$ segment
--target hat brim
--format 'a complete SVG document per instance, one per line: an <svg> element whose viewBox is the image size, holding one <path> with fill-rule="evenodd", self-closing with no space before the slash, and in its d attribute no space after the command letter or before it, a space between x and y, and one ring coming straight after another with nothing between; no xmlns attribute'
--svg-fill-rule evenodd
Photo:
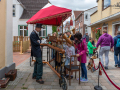
<svg viewBox="0 0 120 90"><path fill-rule="evenodd" d="M44 28L42 27L35 27L38 28Z"/></svg>

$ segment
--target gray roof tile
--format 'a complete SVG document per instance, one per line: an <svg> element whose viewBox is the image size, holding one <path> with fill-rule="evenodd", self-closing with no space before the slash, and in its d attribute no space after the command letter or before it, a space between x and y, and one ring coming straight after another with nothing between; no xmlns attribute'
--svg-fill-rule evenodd
<svg viewBox="0 0 120 90"><path fill-rule="evenodd" d="M21 15L20 19L29 19L41 9L50 1L46 0L18 0L18 2L19 2L23 5L24 5L25 8L24 9L22 16Z"/></svg>

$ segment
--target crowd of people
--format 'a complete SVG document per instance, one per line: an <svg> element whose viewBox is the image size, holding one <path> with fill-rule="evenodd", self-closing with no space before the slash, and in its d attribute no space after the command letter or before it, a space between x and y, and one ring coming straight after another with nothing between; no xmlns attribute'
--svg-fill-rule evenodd
<svg viewBox="0 0 120 90"><path fill-rule="evenodd" d="M93 50L98 50L98 47L99 49L99 57L101 60L102 65L103 65L106 70L108 69L109 59L108 54L109 56L109 50L114 51L114 53L115 67L120 67L120 31L117 32L118 35L113 38L112 37L112 36L107 33L107 30L103 30L101 35L98 40L96 45L95 47L95 42L92 38L88 36L88 33L87 33L84 35L83 35L79 32L78 32L73 35L72 35L70 30L68 30L68 31L64 33L67 37L69 39L72 41L73 41L74 45L72 45L68 43L65 44L63 43L61 44L64 44L63 46L63 48L65 51L66 58L65 65L68 65L70 62L70 56L72 55L76 55L77 58L78 56L78 61L81 61L81 74L80 81L83 82L88 82L87 71L86 65L87 61L87 54L85 53L89 52L88 53L89 58L93 56ZM41 29L41 25L37 24L39 25L36 25L36 29L31 33L30 37L31 41L32 49L31 49L34 54L34 55L36 58L36 63L34 68L33 79L36 79L37 82L41 84L45 83L44 82L42 79L42 70L39 69L43 67L42 65L40 49L40 42L38 38L37 31L38 33ZM56 54L53 49L52 52L52 56L51 54L52 59L55 59ZM66 78L70 77L69 76L68 71L66 71ZM105 54L105 63L104 65L103 54ZM74 58L72 58L72 62L70 63L74 64ZM53 33L53 36L57 36L57 33ZM59 34L59 38L62 38L62 34ZM72 80L73 76L71 73L71 78ZM54 42L52 42L52 45L54 45ZM90 60L88 63L89 64ZM50 41L49 43L51 43ZM114 50L113 49L114 46ZM119 56L119 60L118 58ZM100 46L100 49L99 47ZM60 67L60 64L59 65Z"/></svg>

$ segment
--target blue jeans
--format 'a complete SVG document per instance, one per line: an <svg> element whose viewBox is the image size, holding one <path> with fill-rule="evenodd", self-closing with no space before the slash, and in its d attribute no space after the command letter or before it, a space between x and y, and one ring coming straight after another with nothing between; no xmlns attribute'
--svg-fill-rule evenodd
<svg viewBox="0 0 120 90"><path fill-rule="evenodd" d="M90 59L93 55L94 54L88 54L88 55Z"/></svg>
<svg viewBox="0 0 120 90"><path fill-rule="evenodd" d="M115 54L115 51L114 54L115 65L119 65L117 66L120 67L120 54L119 52L117 57ZM119 60L118 58L119 56Z"/></svg>
<svg viewBox="0 0 120 90"><path fill-rule="evenodd" d="M81 63L81 74L82 78L88 79L87 78L87 70L85 64L86 63Z"/></svg>
<svg viewBox="0 0 120 90"><path fill-rule="evenodd" d="M65 65L68 65L70 63L70 59L68 58L66 58Z"/></svg>

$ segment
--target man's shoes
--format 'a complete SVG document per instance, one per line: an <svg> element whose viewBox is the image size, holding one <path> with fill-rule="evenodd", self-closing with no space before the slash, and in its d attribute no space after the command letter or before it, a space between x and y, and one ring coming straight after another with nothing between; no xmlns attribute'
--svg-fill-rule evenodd
<svg viewBox="0 0 120 90"><path fill-rule="evenodd" d="M116 65L118 64L114 65L116 67L119 65Z"/></svg>
<svg viewBox="0 0 120 90"><path fill-rule="evenodd" d="M69 78L69 75L66 75L66 78Z"/></svg>
<svg viewBox="0 0 120 90"><path fill-rule="evenodd" d="M105 67L106 70L108 70L108 67Z"/></svg>
<svg viewBox="0 0 120 90"><path fill-rule="evenodd" d="M44 84L44 81L43 80L39 81L41 80L36 80L36 82L38 82L40 84Z"/></svg>
<svg viewBox="0 0 120 90"><path fill-rule="evenodd" d="M36 79L36 77L32 77L32 79Z"/></svg>

